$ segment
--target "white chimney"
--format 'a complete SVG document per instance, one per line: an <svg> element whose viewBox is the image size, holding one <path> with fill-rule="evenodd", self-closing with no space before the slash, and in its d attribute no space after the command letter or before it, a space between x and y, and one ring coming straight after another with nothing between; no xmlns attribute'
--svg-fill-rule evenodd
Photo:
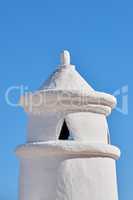
<svg viewBox="0 0 133 200"><path fill-rule="evenodd" d="M95 91L80 75L75 69L75 66L70 64L70 55L68 51L64 51L61 55L61 63L58 68L43 85L40 90L21 97L20 103L24 108L27 113L29 118L28 125L27 143L19 146L16 150L16 154L20 159L20 200L105 200L118 200L116 171L115 162L120 156L120 150L116 147L111 145L106 117L109 115L116 104L116 99L111 95Z"/></svg>

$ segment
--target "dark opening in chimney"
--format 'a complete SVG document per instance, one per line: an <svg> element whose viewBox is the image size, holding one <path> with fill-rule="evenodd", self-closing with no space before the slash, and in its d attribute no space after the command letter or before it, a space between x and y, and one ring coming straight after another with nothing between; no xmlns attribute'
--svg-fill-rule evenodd
<svg viewBox="0 0 133 200"><path fill-rule="evenodd" d="M65 121L64 122L60 133L59 140L68 140L70 135L69 130Z"/></svg>

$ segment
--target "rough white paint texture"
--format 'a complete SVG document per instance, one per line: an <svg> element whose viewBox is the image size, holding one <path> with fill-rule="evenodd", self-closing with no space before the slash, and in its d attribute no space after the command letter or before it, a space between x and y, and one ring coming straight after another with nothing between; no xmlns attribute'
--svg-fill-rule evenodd
<svg viewBox="0 0 133 200"><path fill-rule="evenodd" d="M54 199L61 200L66 200L70 199L75 200L79 200L83 199L88 200L88 199L95 200L117 200L116 179L115 165L114 160L113 160L106 158L76 158L78 159L73 159L65 160L61 165L58 172L57 189L57 197Z"/></svg>
<svg viewBox="0 0 133 200"><path fill-rule="evenodd" d="M70 53L66 50L62 52L60 58L61 64L58 69L53 72L53 74L49 77L47 81L45 81L41 88L41 90L53 89L54 90L60 90L65 91L65 90L69 91L73 91L74 90L83 92L87 93L91 91L94 91L92 87L87 83L75 69L75 66L70 64L71 60L70 59Z"/></svg>
<svg viewBox="0 0 133 200"><path fill-rule="evenodd" d="M82 112L80 111L86 112L90 111L96 113L101 113L107 115L109 115L111 111L115 106L116 104L116 100L113 96L108 94L95 91L81 76L75 69L76 68L72 65L68 64L70 59L65 51L62 56L62 65L51 75L47 81L45 81L41 88L37 91L33 93L29 93L29 95L26 95L28 98L25 103L25 96L23 96L22 96L20 100L20 104L24 107L27 112L42 113L50 111L55 112L78 112L76 111ZM33 101L34 102L40 102L40 96L43 100L39 106L34 105Z"/></svg>
<svg viewBox="0 0 133 200"><path fill-rule="evenodd" d="M59 113L52 113L48 112L43 115L30 115L29 117L28 136L28 140L29 142L38 141L44 141L57 140L59 136L60 132L63 122L63 114Z"/></svg>
<svg viewBox="0 0 133 200"><path fill-rule="evenodd" d="M55 141L39 142L29 143L22 145L19 146L16 150L16 154L21 157L24 158L44 157L49 155L50 156L52 155L53 157L57 155L61 156L68 155L69 155L90 156L88 157L93 156L107 157L112 158L116 160L120 157L120 150L116 147L108 144L96 143L83 142L71 141L62 141L58 140L60 141Z"/></svg>
<svg viewBox="0 0 133 200"><path fill-rule="evenodd" d="M41 90L52 89L56 90L71 91L76 90L74 91L79 91L83 93L89 93L90 91L94 91L90 85L86 82L76 70L71 67L67 68L62 67L58 69L57 69L43 85L40 89Z"/></svg>
<svg viewBox="0 0 133 200"><path fill-rule="evenodd" d="M30 115L29 118L28 139L29 142L39 141L58 140L60 133L60 132L64 121L65 119L73 139L76 140L94 142L98 142L107 143L108 134L107 131L108 128L105 116L103 115L92 113L82 113L84 112L70 114L66 115L59 113L52 113L48 112L50 113L46 113L43 115Z"/></svg>
<svg viewBox="0 0 133 200"><path fill-rule="evenodd" d="M92 113L84 113L80 112L82 113L75 113L67 115L66 120L67 123L70 130L71 130L74 140L93 142L106 143L108 142L108 135L107 130L108 128L105 116L103 115Z"/></svg>
<svg viewBox="0 0 133 200"><path fill-rule="evenodd" d="M103 93L97 92L85 81L75 69L75 66L71 65L69 52L65 51L61 54L61 65L50 77L43 85L39 91L29 94L30 97L25 103L24 96L21 98L20 102L29 116L27 143L18 147L16 151L17 156L19 156L21 164L20 175L20 188L19 199L22 200L102 200L118 200L115 161L119 158L120 154L119 149L111 145L107 144L108 132L108 127L106 117L116 105L116 99L111 95ZM65 119L73 140L69 141L59 141L58 139L64 119ZM47 102L43 102L38 106L34 106L33 101L37 102L42 95L46 95Z"/></svg>
<svg viewBox="0 0 133 200"><path fill-rule="evenodd" d="M117 186L116 179L115 162L113 159L109 158L96 157L92 158L78 157L47 157L47 156L39 159L21 160L21 174L20 181L21 185L20 192L20 200L82 200L80 199L89 200L87 199L96 200L117 200Z"/></svg>

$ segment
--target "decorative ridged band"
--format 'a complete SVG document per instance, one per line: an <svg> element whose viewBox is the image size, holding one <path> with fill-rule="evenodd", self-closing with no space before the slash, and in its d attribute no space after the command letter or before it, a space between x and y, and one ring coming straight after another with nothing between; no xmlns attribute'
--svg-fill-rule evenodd
<svg viewBox="0 0 133 200"><path fill-rule="evenodd" d="M120 157L120 150L116 147L108 144L96 143L79 142L71 141L48 141L48 142L28 143L17 147L16 152L17 156L24 157L24 158L46 156L54 156L60 155L58 156L65 155L81 156L88 157L108 157L112 158L116 160Z"/></svg>
<svg viewBox="0 0 133 200"><path fill-rule="evenodd" d="M54 112L65 112L69 113L78 112L91 112L103 114L107 116L111 113L111 110L115 108L116 104L116 98L111 95L104 93L93 91L89 93L80 92L76 91L54 90L45 90L34 93L29 93L26 97L22 96L20 101L20 105L24 107L26 112L38 113L49 112L49 111ZM40 102L39 105L37 103L37 107L35 102ZM32 100L34 102L29 102ZM41 98L41 103L40 101Z"/></svg>

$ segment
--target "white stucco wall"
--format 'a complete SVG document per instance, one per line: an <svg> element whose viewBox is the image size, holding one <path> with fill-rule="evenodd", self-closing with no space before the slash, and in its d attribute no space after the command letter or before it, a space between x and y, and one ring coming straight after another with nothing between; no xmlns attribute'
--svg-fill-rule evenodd
<svg viewBox="0 0 133 200"><path fill-rule="evenodd" d="M72 135L72 138L75 140L92 142L107 143L108 136L107 135L108 126L107 123L106 118L105 116L101 114L91 113L82 113L84 112L68 114L54 113L48 112L42 115L29 115L28 136L28 140L29 142L38 141L43 141L58 140L63 123L64 119L65 120L68 126L69 130Z"/></svg>
<svg viewBox="0 0 133 200"><path fill-rule="evenodd" d="M54 113L48 112L42 115L29 115L28 130L28 142L38 141L42 141L57 140L62 126L63 120L63 115L60 113Z"/></svg>
<svg viewBox="0 0 133 200"><path fill-rule="evenodd" d="M20 200L82 200L80 199L89 200L87 199L96 200L118 200L117 194L116 173L115 166L115 162L112 158L102 157L90 157L92 158L66 156L64 157L55 157L50 156L50 157L45 156L45 157L30 159L22 159L21 162L20 192Z"/></svg>
<svg viewBox="0 0 133 200"><path fill-rule="evenodd" d="M107 143L107 137L108 139L107 133L108 127L107 123L106 118L104 115L95 113L87 113L79 112L81 113L76 113L70 114L66 116L66 121L70 130L71 131L73 136L75 140L92 142Z"/></svg>
<svg viewBox="0 0 133 200"><path fill-rule="evenodd" d="M27 97L31 97L25 102L25 96L21 97L20 103L29 115L27 143L19 146L16 150L16 154L20 159L20 185L19 200L103 200L118 200L117 191L116 171L115 166L115 159L118 159L120 155L120 151L115 147L108 144L108 127L105 115L109 115L116 104L116 99L112 96L104 93L96 92L80 75L70 63L70 54L65 50L61 56L61 65L42 86L39 90L31 94L29 93ZM74 140L68 141L60 141L58 140L63 123L64 119ZM33 105L33 102L40 102L40 97L45 97L46 103L42 102L39 106ZM59 99L57 103L57 95ZM85 102L81 102L84 98Z"/></svg>

